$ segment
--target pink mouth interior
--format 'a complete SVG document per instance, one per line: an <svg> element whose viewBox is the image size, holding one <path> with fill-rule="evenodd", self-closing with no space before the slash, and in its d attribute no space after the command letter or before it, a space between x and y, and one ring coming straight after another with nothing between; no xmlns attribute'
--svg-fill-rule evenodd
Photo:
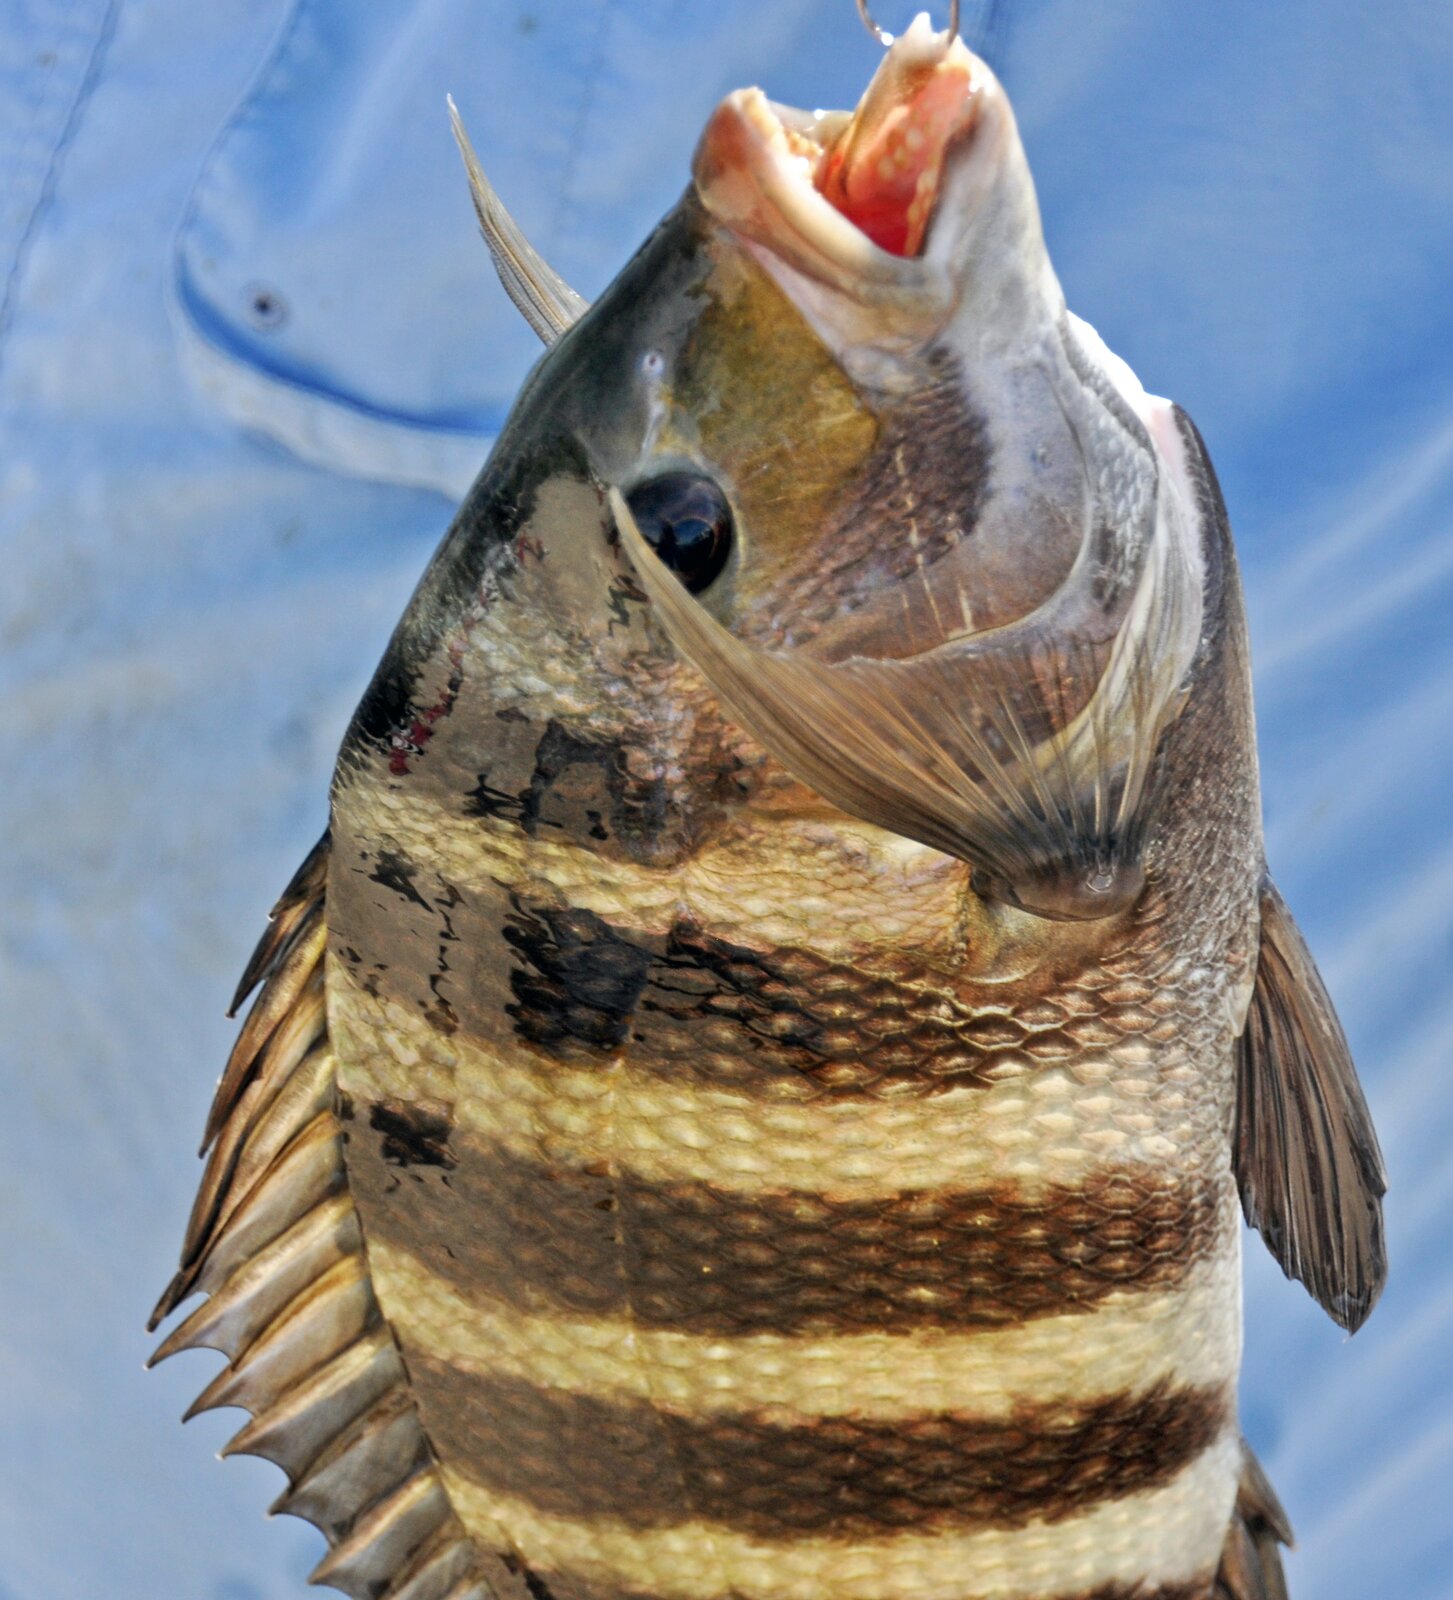
<svg viewBox="0 0 1453 1600"><path fill-rule="evenodd" d="M928 69L908 74L902 85L874 85L842 135L817 155L813 183L823 197L879 247L898 256L916 256L922 251L936 204L945 156L952 142L971 127L976 109L971 93L971 61L960 47Z"/></svg>

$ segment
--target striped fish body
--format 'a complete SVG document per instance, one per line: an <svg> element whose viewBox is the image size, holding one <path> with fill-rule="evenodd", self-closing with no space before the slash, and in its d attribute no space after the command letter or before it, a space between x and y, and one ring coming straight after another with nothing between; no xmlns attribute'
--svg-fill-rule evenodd
<svg viewBox="0 0 1453 1600"><path fill-rule="evenodd" d="M1264 871L1244 620L1225 510L1198 434L1064 310L1008 104L986 68L921 20L896 44L854 116L792 113L746 91L712 119L684 199L590 311L531 252L472 167L480 216L514 297L553 343L417 590L343 742L328 834L288 890L241 986L263 985L220 1083L181 1266L155 1316L208 1294L158 1351L210 1344L229 1359L193 1409L241 1404L254 1414L230 1448L275 1459L290 1477L279 1507L315 1521L331 1544L316 1576L363 1600L1286 1600L1277 1551L1290 1529L1236 1426L1240 1211L1345 1327L1365 1318L1382 1283L1381 1160L1343 1038L1307 950Z"/></svg>
<svg viewBox="0 0 1453 1600"><path fill-rule="evenodd" d="M678 670L657 733L635 745L592 742L530 712L535 659L513 671L530 604L520 575L444 650L455 706L417 753L360 740L339 769L329 890L328 1006L347 1130L347 1165L379 1305L398 1345L449 1503L471 1539L528 1570L542 1595L831 1600L1209 1593L1242 1469L1233 1398L1239 1348L1238 1208L1229 1155L1233 1045L1255 956L1256 819L1238 605L1213 518L1207 559L1221 566L1213 688L1176 728L1150 892L1115 926L1047 924L977 899L964 863L817 807L736 740L735 797L665 859L645 796L675 815L699 806L699 774L732 768L728 737ZM545 491L511 548L551 547L567 495ZM709 755L674 778L666 738Z"/></svg>

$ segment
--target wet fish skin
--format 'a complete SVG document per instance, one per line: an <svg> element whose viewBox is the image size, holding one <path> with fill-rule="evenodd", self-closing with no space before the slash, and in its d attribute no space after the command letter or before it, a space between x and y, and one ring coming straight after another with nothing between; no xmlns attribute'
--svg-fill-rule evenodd
<svg viewBox="0 0 1453 1600"><path fill-rule="evenodd" d="M208 1179L167 1311L198 1285L214 1295L162 1348L217 1339L233 1362L220 1391L256 1413L238 1441L286 1464L293 1508L336 1541L319 1577L357 1595L936 1600L969 1596L1275 1597L1287 1520L1240 1442L1233 1399L1240 1344L1238 1178L1253 1216L1280 1216L1282 1172L1326 1169L1248 1149L1243 1107L1304 1103L1283 1083L1310 957L1288 936L1259 960L1264 882L1245 628L1225 511L1195 428L1141 388L1057 299L1007 101L975 62L971 127L949 154L922 265L876 261L790 189L776 210L741 209L773 125L756 100L734 96L709 129L692 188L603 298L551 346L411 603L343 744L327 851L304 870L259 961L261 1018L223 1080ZM1280 1255L1355 1321L1380 1282L1380 1164L1348 1063L1320 1036L1309 1046L1332 1140L1361 1158L1322 1203L1357 1248L1308 1270L1305 1209ZM643 556L609 491L676 468L706 469L731 497L739 543L725 575L688 606ZM886 682L902 697L901 744L880 764L839 712ZM886 66L880 104L906 103L951 49L919 25ZM920 663L946 645L977 724L945 721ZM761 686L775 674L819 710L840 770L823 771L815 720ZM1083 877L1101 865L1122 888L1087 917ZM1236 1053L1254 988L1269 1023ZM927 841L939 792L959 820ZM305 1009L322 973L327 1034ZM1122 828L1092 820L1123 800Z"/></svg>

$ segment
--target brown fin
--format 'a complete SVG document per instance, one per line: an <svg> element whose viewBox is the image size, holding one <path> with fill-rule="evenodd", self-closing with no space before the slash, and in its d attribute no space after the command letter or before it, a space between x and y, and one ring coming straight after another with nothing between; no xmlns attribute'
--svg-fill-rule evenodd
<svg viewBox="0 0 1453 1600"><path fill-rule="evenodd" d="M243 1406L252 1416L223 1452L265 1455L283 1468L291 1483L277 1507L314 1521L333 1547L315 1577L357 1596L405 1595L411 1600L440 1600L460 1585L475 1586L500 1563L469 1540L451 1507L431 1455L392 1332L384 1325L369 1277L357 1212L348 1188L337 1103L336 1066L328 1039L324 981L327 835L278 901L273 926L253 957L241 991L262 984L221 1083L208 1125L210 1153L188 1227L181 1266L156 1307L152 1328L196 1291L209 1297L159 1345L152 1362L199 1344L223 1350L230 1359L187 1413L223 1406Z"/></svg>
<svg viewBox="0 0 1453 1600"><path fill-rule="evenodd" d="M1289 1600L1280 1555L1280 1546L1293 1547L1294 1541L1286 1515L1251 1449L1243 1443L1243 1470L1217 1576L1214 1600Z"/></svg>
<svg viewBox="0 0 1453 1600"><path fill-rule="evenodd" d="M280 1467L296 1483L338 1436L381 1396L404 1381L403 1367L390 1332L380 1328L353 1345L281 1396L273 1405L258 1410L253 1417L223 1448L222 1455L245 1454L262 1456Z"/></svg>
<svg viewBox="0 0 1453 1600"><path fill-rule="evenodd" d="M1377 1138L1340 1023L1308 947L1280 895L1267 878L1261 895L1261 942L1253 996L1238 1050L1235 1162L1243 1209L1287 1275L1299 1279L1336 1322L1354 1333L1365 1320L1384 1286L1386 1259L1381 1200L1387 1183Z"/></svg>
<svg viewBox="0 0 1453 1600"><path fill-rule="evenodd" d="M407 1392L396 1388L388 1391L330 1444L299 1481L281 1495L269 1510L307 1519L334 1539L353 1521L357 1507L370 1505L429 1463L429 1451Z"/></svg>
<svg viewBox="0 0 1453 1600"><path fill-rule="evenodd" d="M457 1585L476 1581L476 1564L467 1543L446 1535L433 1538L417 1552L386 1593L384 1600L446 1600L455 1593ZM496 1593L504 1600L502 1592L497 1589Z"/></svg>
<svg viewBox="0 0 1453 1600"><path fill-rule="evenodd" d="M190 1273L188 1292L210 1293L304 1214L344 1185L339 1123L331 1111L324 1111L298 1133L210 1235L207 1248Z"/></svg>
<svg viewBox="0 0 1453 1600"><path fill-rule="evenodd" d="M1290 1548L1295 1548L1295 1540L1289 1518L1254 1452L1243 1442L1243 1468L1236 1501L1238 1515L1261 1536L1263 1532L1269 1533L1277 1542Z"/></svg>
<svg viewBox="0 0 1453 1600"><path fill-rule="evenodd" d="M557 274L531 245L498 196L482 170L452 98L447 99L452 131L465 165L477 219L501 283L513 303L543 342L550 345L588 310L590 305Z"/></svg>
<svg viewBox="0 0 1453 1600"><path fill-rule="evenodd" d="M333 1107L336 1089L332 1056L325 1043L320 974L317 992L299 1012L297 1031L285 1024L273 1035L277 1048L268 1050L267 1071L253 1080L222 1129L209 1157L184 1239L183 1266L199 1259L262 1174L291 1139L318 1114Z"/></svg>
<svg viewBox="0 0 1453 1600"><path fill-rule="evenodd" d="M179 1268L155 1306L147 1326L154 1331L195 1289L206 1258L226 1230L233 1214L244 1201L256 1198L260 1180L304 1122L307 1098L293 1082L302 1067L316 1111L332 1098L330 1055L314 1053L327 1032L322 980L326 930L323 912L328 834L324 835L278 904L275 915L294 924L286 941L258 969L264 984L240 1032L209 1113L202 1151L210 1153L187 1226ZM317 1200L316 1184L298 1190L298 1206L273 1232L301 1216ZM285 1183L270 1198L286 1201Z"/></svg>
<svg viewBox="0 0 1453 1600"><path fill-rule="evenodd" d="M362 1515L346 1535L338 1541L310 1575L310 1583L333 1585L359 1600L372 1600L386 1589L392 1577L432 1535L452 1520L452 1511L438 1474L428 1468L421 1470Z"/></svg>
<svg viewBox="0 0 1453 1600"><path fill-rule="evenodd" d="M361 1241L356 1212L348 1195L337 1195L316 1208L236 1272L163 1341L151 1359L156 1364L183 1349L202 1347L221 1350L234 1362L296 1295L347 1255L358 1251Z"/></svg>
<svg viewBox="0 0 1453 1600"><path fill-rule="evenodd" d="M199 1396L184 1416L184 1421L206 1410L227 1406L262 1409L316 1368L361 1337L376 1319L377 1310L361 1254L349 1253L308 1284Z"/></svg>
<svg viewBox="0 0 1453 1600"><path fill-rule="evenodd" d="M331 829L325 831L296 872L269 914L269 924L250 957L232 999L227 1015L233 1017L258 983L270 976L285 955L290 942L310 908L321 904L331 843Z"/></svg>
<svg viewBox="0 0 1453 1600"><path fill-rule="evenodd" d="M230 1054L214 1098L199 1153L205 1154L226 1122L254 1074L260 1056L277 1028L292 1013L299 995L321 967L326 937L321 897L304 908L286 946L247 1017Z"/></svg>

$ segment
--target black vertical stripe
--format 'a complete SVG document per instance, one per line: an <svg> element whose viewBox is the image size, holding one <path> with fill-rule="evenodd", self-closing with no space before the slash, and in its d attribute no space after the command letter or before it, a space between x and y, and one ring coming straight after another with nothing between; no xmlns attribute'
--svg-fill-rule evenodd
<svg viewBox="0 0 1453 1600"><path fill-rule="evenodd" d="M784 1417L779 1413L690 1413L636 1399L598 1398L459 1369L429 1356L410 1357L412 1381L435 1453L484 1489L525 1499L544 1513L571 1518L608 1517L639 1528L671 1526L698 1518L763 1539L820 1536L871 1538L899 1532L985 1527L1016 1528L1036 1519L1052 1522L1166 1483L1222 1436L1232 1416L1231 1385L1174 1388L1164 1382L1141 1394L1117 1393L1082 1403L1020 1404L1004 1419L937 1411L885 1419L846 1415Z"/></svg>

